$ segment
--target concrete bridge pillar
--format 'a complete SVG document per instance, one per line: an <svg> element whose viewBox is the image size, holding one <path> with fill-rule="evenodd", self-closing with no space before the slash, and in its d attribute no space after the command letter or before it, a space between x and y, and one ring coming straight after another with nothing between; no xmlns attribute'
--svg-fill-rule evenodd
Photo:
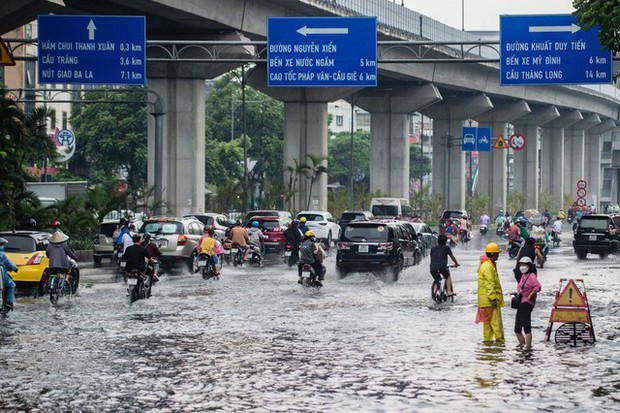
<svg viewBox="0 0 620 413"><path fill-rule="evenodd" d="M607 119L587 130L585 138L585 170L584 174L587 185L587 192L595 206L597 211L600 211L600 205L602 185L602 170L601 163L603 134L615 128L615 123L612 119Z"/></svg>
<svg viewBox="0 0 620 413"><path fill-rule="evenodd" d="M573 124L569 129L565 130L565 147L564 193L571 194L572 200L577 201L577 181L585 178L585 130L601 123L600 119L596 113L584 116L583 119Z"/></svg>
<svg viewBox="0 0 620 413"><path fill-rule="evenodd" d="M538 156L539 150L539 126L530 124L518 123L514 125L514 132L522 134L526 139L526 145L524 149L513 151L513 186L514 190L526 196L526 205L530 208L538 208L539 176L539 160Z"/></svg>
<svg viewBox="0 0 620 413"><path fill-rule="evenodd" d="M354 100L355 104L371 113L371 149L370 172L370 190L374 192L378 190L389 196L409 199L409 177L410 173L409 152L409 114L441 100L441 95L436 87L430 83L422 85L401 85L393 88L388 85L383 85L379 88L362 91Z"/></svg>
<svg viewBox="0 0 620 413"><path fill-rule="evenodd" d="M433 192L442 195L444 209L465 209L466 178L465 153L461 151L461 137L462 127L466 124L465 120L473 118L493 108L491 101L484 93L474 95L461 95L446 98L440 103L428 107L420 112L433 119L433 140L432 182Z"/></svg>
<svg viewBox="0 0 620 413"><path fill-rule="evenodd" d="M498 149L492 148L490 152L478 152L478 175L477 194L489 196L490 201L488 207L488 211L493 217L501 210L506 210L507 181L507 149ZM504 100L493 101L493 109L481 114L475 118L479 122L479 126L487 126L492 128L492 137L497 138L501 135L507 140L508 131L507 124L528 115L531 111L530 107L525 101L521 100L508 101Z"/></svg>

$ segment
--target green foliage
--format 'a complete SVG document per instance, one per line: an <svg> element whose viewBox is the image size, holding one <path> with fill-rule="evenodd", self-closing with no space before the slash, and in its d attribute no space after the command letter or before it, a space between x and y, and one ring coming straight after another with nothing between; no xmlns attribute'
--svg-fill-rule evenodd
<svg viewBox="0 0 620 413"><path fill-rule="evenodd" d="M329 178L331 182L339 182L349 188L349 173L351 161L351 136L349 132L340 132L331 137L328 142L329 162ZM370 134L365 131L358 131L353 133L353 177L368 177L370 169Z"/></svg>
<svg viewBox="0 0 620 413"><path fill-rule="evenodd" d="M318 179L320 175L329 173L327 167L321 164L327 159L327 157L308 154L307 157L310 161L308 165L310 169L307 169L307 177L310 181L310 185L308 193L306 206L306 210L310 210L310 204L312 196L313 185Z"/></svg>
<svg viewBox="0 0 620 413"><path fill-rule="evenodd" d="M563 196L563 209L566 211L568 211L572 206L574 202L574 199L572 194L570 193L565 193Z"/></svg>
<svg viewBox="0 0 620 413"><path fill-rule="evenodd" d="M205 154L205 178L207 182L218 185L222 185L226 183L229 178L242 180L243 174L243 151L241 139L230 142L211 140L207 140Z"/></svg>
<svg viewBox="0 0 620 413"><path fill-rule="evenodd" d="M350 199L350 192L348 189L335 192L328 192L328 210L332 213L334 217L339 218L345 210L369 210L371 198L386 196L379 190L374 192L370 192L362 185L356 185L354 189L354 194L353 199Z"/></svg>
<svg viewBox="0 0 620 413"><path fill-rule="evenodd" d="M431 173L431 158L425 154L426 155L422 155L421 150L421 144L411 144L410 147L410 154L409 158L410 162L410 179L420 179L421 175L425 175Z"/></svg>
<svg viewBox="0 0 620 413"><path fill-rule="evenodd" d="M553 194L548 192L543 191L539 193L539 209L541 212L547 209L550 211L555 211L557 207L556 201L554 196Z"/></svg>
<svg viewBox="0 0 620 413"><path fill-rule="evenodd" d="M147 107L146 102L142 103L144 99L144 91L140 89L131 89L108 94L102 91L92 91L85 94L85 99L103 101L99 104L87 103L76 105L71 120L77 140L76 155L69 162L72 170L90 165L92 172L88 179L92 182L106 182L112 176L114 171L120 168L126 169L128 174L127 179L130 187L142 185L146 181L147 163ZM110 100L114 103L102 102Z"/></svg>
<svg viewBox="0 0 620 413"><path fill-rule="evenodd" d="M584 29L589 29L597 25L600 25L599 39L601 44L605 47L616 52L620 51L620 8L617 0L574 0L573 5L575 12L573 13L577 18L579 25Z"/></svg>
<svg viewBox="0 0 620 413"><path fill-rule="evenodd" d="M512 190L507 195L507 199L506 203L507 209L513 215L515 212L524 210L527 199L524 193Z"/></svg>
<svg viewBox="0 0 620 413"><path fill-rule="evenodd" d="M466 210L471 214L471 218L474 223L478 223L480 215L484 212L490 213L489 212L490 197L486 195L477 195L472 197L467 195L466 200Z"/></svg>

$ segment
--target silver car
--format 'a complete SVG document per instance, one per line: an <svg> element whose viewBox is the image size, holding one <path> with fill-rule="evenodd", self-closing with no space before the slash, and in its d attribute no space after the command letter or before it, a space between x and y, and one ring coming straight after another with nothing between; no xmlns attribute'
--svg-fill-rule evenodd
<svg viewBox="0 0 620 413"><path fill-rule="evenodd" d="M151 234L151 239L158 247L162 253L160 260L164 267L169 268L180 265L186 265L191 271L193 267L194 250L203 233L204 225L197 219L193 217L160 217L149 219L144 221L142 226L139 231L142 236L146 233Z"/></svg>

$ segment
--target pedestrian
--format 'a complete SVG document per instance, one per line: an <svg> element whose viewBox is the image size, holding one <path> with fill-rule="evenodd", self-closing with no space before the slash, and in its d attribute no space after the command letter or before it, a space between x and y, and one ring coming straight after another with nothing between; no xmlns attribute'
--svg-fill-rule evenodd
<svg viewBox="0 0 620 413"><path fill-rule="evenodd" d="M535 305L537 293L541 291L541 285L534 270L535 266L529 257L522 257L519 261L519 269L523 275L517 286L517 294L520 294L520 303L516 314L514 330L520 346L525 346L526 349L530 349L532 340L531 325L531 314Z"/></svg>
<svg viewBox="0 0 620 413"><path fill-rule="evenodd" d="M485 343L492 343L494 337L496 343L504 343L505 339L501 312L501 308L504 304L502 288L500 282L496 266L497 259L501 250L498 244L492 242L487 244L485 248L486 258L480 265L478 269L478 309L476 319L476 323L483 323L483 339Z"/></svg>

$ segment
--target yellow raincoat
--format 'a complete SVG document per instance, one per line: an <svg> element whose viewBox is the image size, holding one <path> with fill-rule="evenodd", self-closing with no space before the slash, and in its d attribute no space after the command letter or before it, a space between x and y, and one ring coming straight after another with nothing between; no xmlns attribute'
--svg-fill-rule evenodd
<svg viewBox="0 0 620 413"><path fill-rule="evenodd" d="M491 260L487 259L481 263L478 269L478 314L477 319L483 321L483 340L488 342L493 341L493 336L497 341L504 342L504 337L503 323L501 315L501 307L504 305L503 294L498 274L495 265ZM492 306L492 300L496 300L497 305L494 310Z"/></svg>

